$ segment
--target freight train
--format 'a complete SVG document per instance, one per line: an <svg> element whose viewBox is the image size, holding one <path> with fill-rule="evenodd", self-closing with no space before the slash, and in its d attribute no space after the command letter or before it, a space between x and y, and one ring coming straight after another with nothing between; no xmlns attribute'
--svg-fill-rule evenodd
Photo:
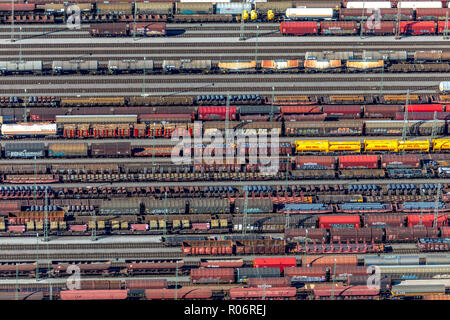
<svg viewBox="0 0 450 320"><path fill-rule="evenodd" d="M304 36L305 35L321 35L338 36L361 35L361 28L363 28L362 32L369 35L395 35L397 32L397 26L395 22L383 21L379 23L380 28L368 28L366 24L362 24L355 21L325 21L319 22L297 21L283 21L280 25L280 31L282 35ZM430 35L443 34L450 29L446 26L446 22L442 21L435 22L433 21L400 21L398 34L403 35Z"/></svg>
<svg viewBox="0 0 450 320"><path fill-rule="evenodd" d="M417 51L413 52L401 51L366 51L360 52L305 52L305 60L289 59L263 60L259 62L251 60L220 61L187 59L179 60L164 60L158 65L152 60L110 60L106 63L100 63L96 60L86 61L82 60L54 61L50 63L39 61L0 61L0 75L23 74L51 74L56 75L69 73L110 74L143 72L159 74L164 73L264 73L291 72L352 72L373 71L398 72L429 72L450 71L450 54L446 51Z"/></svg>
<svg viewBox="0 0 450 320"><path fill-rule="evenodd" d="M81 21L86 23L97 22L132 22L135 17L137 22L170 22L179 23L202 22L238 22L242 19L253 22L270 21L277 21L296 18L311 19L313 14L308 10L314 10L314 18L320 17L326 19L338 19L342 20L361 15L361 9L365 7L365 12L375 8L381 8L381 19L396 20L397 11L396 7L401 8L401 20L408 20L445 19L445 10L448 1L380 1L376 2L366 1L351 1L331 0L326 2L306 1L290 1L233 3L229 1L200 2L177 2L173 1L154 3L132 2L112 3L104 3L96 1L83 0L82 3L76 3L81 11ZM44 1L33 0L26 3L15 4L14 9L15 23L61 23L67 21L73 11L69 9L70 3L59 1L54 1L50 4ZM0 23L10 23L12 14L12 5L6 2L0 8ZM365 13L363 18L367 19L369 14ZM359 9L359 13L354 13L354 9Z"/></svg>
<svg viewBox="0 0 450 320"><path fill-rule="evenodd" d="M46 113L53 113L57 111L49 107L87 107L91 108L100 107L124 107L173 106L226 106L228 96L223 94L203 95L191 96L176 95L137 97L139 96L125 97L86 97L16 96L0 97L0 107L12 107L7 114L6 108L0 108L1 116L10 115L9 120L23 121L24 108L47 107L33 111L37 112L42 111L36 120L45 120ZM274 94L272 102L272 96L252 93L240 95L229 95L231 105L274 105L276 109L280 106L303 106L320 104L325 105L367 105L380 104L393 105L404 104L408 101L411 104L445 104L450 102L450 97L444 83L440 94L419 94L413 93L409 95L409 100L406 94L366 95L362 94L316 95L304 95L300 94L286 95ZM137 110L143 110L138 112L146 114L155 113L164 113L157 108L152 112L147 111L151 109L131 109L121 108L96 110L96 112L86 112L90 109L83 108L80 112L73 108L71 114L135 114ZM53 121L56 114L51 114L47 121ZM171 108L171 113L186 113L181 112ZM59 109L64 111L67 115L68 109ZM271 114L267 111L262 113Z"/></svg>
<svg viewBox="0 0 450 320"><path fill-rule="evenodd" d="M4 143L3 148L3 154L5 158L41 158L45 157L56 158L94 157L169 157L173 155L185 156L192 160L196 156L206 156L209 151L215 165L223 165L223 155L244 156L254 155L270 156L270 145L265 145L263 150L261 145L248 143L236 144L230 146L209 144L198 146L188 143L181 146L131 146L131 142L107 143L69 143L52 143L47 147L42 143L16 143ZM286 159L288 155L297 154L335 155L350 154L365 154L374 156L360 158L356 157L340 158L340 168L347 169L376 169L378 165L377 153L421 152L426 153L430 152L441 153L450 151L450 139L440 139L408 141L394 139L374 140L366 139L362 142L358 141L296 140L294 148L288 143L281 143L273 147L278 147L277 154Z"/></svg>

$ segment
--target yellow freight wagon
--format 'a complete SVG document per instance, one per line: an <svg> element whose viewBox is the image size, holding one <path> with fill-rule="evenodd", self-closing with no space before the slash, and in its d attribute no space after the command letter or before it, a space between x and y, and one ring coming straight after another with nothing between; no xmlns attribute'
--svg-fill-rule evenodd
<svg viewBox="0 0 450 320"><path fill-rule="evenodd" d="M433 142L433 151L441 151L450 150L450 139L434 139Z"/></svg>
<svg viewBox="0 0 450 320"><path fill-rule="evenodd" d="M376 69L381 69L383 66L383 60L351 60L347 61L346 65L349 70L358 71L364 71Z"/></svg>
<svg viewBox="0 0 450 320"><path fill-rule="evenodd" d="M354 152L361 152L361 142L359 141L329 141L329 152L337 152L341 151Z"/></svg>
<svg viewBox="0 0 450 320"><path fill-rule="evenodd" d="M221 61L218 63L218 67L223 73L230 72L237 72L252 71L256 71L256 61Z"/></svg>
<svg viewBox="0 0 450 320"><path fill-rule="evenodd" d="M398 148L399 151L412 151L429 152L430 146L430 142L427 140L422 140L420 141L399 141Z"/></svg>
<svg viewBox="0 0 450 320"><path fill-rule="evenodd" d="M326 140L297 140L296 142L295 140L296 153L309 152L309 151L320 152L328 152L329 148L329 142Z"/></svg>
<svg viewBox="0 0 450 320"><path fill-rule="evenodd" d="M364 144L365 150L366 152L377 151L379 151L398 152L398 140L364 140Z"/></svg>

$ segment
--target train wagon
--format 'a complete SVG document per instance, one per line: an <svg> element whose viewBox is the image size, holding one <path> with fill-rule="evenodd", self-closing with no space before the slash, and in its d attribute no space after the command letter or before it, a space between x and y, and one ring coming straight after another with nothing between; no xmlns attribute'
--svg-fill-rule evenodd
<svg viewBox="0 0 450 320"><path fill-rule="evenodd" d="M3 124L1 127L1 134L4 136L14 137L29 136L56 136L58 131L57 130L57 125L53 123L20 123L16 124Z"/></svg>
<svg viewBox="0 0 450 320"><path fill-rule="evenodd" d="M183 59L181 60L164 60L162 64L162 71L175 73L176 72L202 72L207 73L212 70L212 60L199 60Z"/></svg>
<svg viewBox="0 0 450 320"><path fill-rule="evenodd" d="M298 71L299 65L299 61L297 60L278 59L274 60L262 60L261 63L261 67L263 72L281 72Z"/></svg>
<svg viewBox="0 0 450 320"><path fill-rule="evenodd" d="M136 36L164 36L167 34L166 29L166 24L164 23L136 23L136 25L132 24L129 25L130 33L131 34L135 33Z"/></svg>
<svg viewBox="0 0 450 320"><path fill-rule="evenodd" d="M287 21L283 21L280 25L280 31L282 35L294 35L298 36L303 35L318 34L320 24L317 22L309 22Z"/></svg>
<svg viewBox="0 0 450 320"><path fill-rule="evenodd" d="M341 70L342 64L341 60L337 60L317 59L306 59L308 60L304 60L304 68L307 72L311 72L326 71L326 72L333 71L337 71Z"/></svg>
<svg viewBox="0 0 450 320"><path fill-rule="evenodd" d="M53 61L52 68L53 72L57 74L68 73L78 72L79 73L96 73L98 70L98 61L90 60L91 61L77 60L75 61Z"/></svg>
<svg viewBox="0 0 450 320"><path fill-rule="evenodd" d="M224 73L230 73L249 72L256 72L256 61L219 61L218 66L219 70Z"/></svg>
<svg viewBox="0 0 450 320"><path fill-rule="evenodd" d="M0 73L1 75L5 75L13 73L39 73L43 71L43 65L42 61L0 61Z"/></svg>
<svg viewBox="0 0 450 320"><path fill-rule="evenodd" d="M97 36L102 37L106 37L127 36L128 34L128 25L125 23L101 23L97 24L90 24L90 32L91 36L95 37Z"/></svg>
<svg viewBox="0 0 450 320"><path fill-rule="evenodd" d="M333 8L288 8L285 15L288 19L297 20L329 20L335 18L335 13Z"/></svg>
<svg viewBox="0 0 450 320"><path fill-rule="evenodd" d="M153 60L144 60L108 60L108 69L109 73L113 74L118 73L127 73L139 71L139 72L144 71L152 71L154 67L154 63Z"/></svg>

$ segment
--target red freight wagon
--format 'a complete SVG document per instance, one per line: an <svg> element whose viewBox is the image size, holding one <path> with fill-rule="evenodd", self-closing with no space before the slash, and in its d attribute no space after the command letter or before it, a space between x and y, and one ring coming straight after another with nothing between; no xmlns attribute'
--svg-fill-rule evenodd
<svg viewBox="0 0 450 320"><path fill-rule="evenodd" d="M30 11L34 11L35 9L35 4L23 4L15 3L14 6L14 11L15 13L19 12ZM12 5L11 3L1 3L0 6L0 11L12 11L13 6Z"/></svg>
<svg viewBox="0 0 450 320"><path fill-rule="evenodd" d="M191 270L190 276L192 283L234 283L234 268L195 268Z"/></svg>
<svg viewBox="0 0 450 320"><path fill-rule="evenodd" d="M407 218L407 227L411 226L422 225L426 227L433 227L434 220L436 215L432 214L434 215L408 215ZM438 215L437 220L437 226L439 227L448 225L448 216L446 215Z"/></svg>
<svg viewBox="0 0 450 320"><path fill-rule="evenodd" d="M442 238L450 238L450 227L448 226L443 226L439 229L441 229L441 234Z"/></svg>
<svg viewBox="0 0 450 320"><path fill-rule="evenodd" d="M285 267L294 267L297 265L295 257L284 257L282 258L257 258L253 259L253 264L254 268L274 267L278 267L282 273Z"/></svg>
<svg viewBox="0 0 450 320"><path fill-rule="evenodd" d="M395 117L397 112L403 112L405 108L401 105L366 105L364 109L364 117L367 118L393 118Z"/></svg>
<svg viewBox="0 0 450 320"><path fill-rule="evenodd" d="M357 215L341 215L337 216L319 216L319 228L324 228L328 229L333 228L359 228L360 226L360 217Z"/></svg>
<svg viewBox="0 0 450 320"><path fill-rule="evenodd" d="M25 225L9 225L7 229L8 232L18 233L22 233L26 231Z"/></svg>
<svg viewBox="0 0 450 320"><path fill-rule="evenodd" d="M357 34L357 22L351 21L325 21L321 22L321 34L324 35L342 35Z"/></svg>
<svg viewBox="0 0 450 320"><path fill-rule="evenodd" d="M416 14L416 19L419 20L434 20L432 21L440 20L445 20L446 16L447 12L450 18L450 9L446 8L417 8L416 10L415 8ZM445 26L445 21L443 21L443 22Z"/></svg>
<svg viewBox="0 0 450 320"><path fill-rule="evenodd" d="M289 287L291 283L290 279L286 277L282 277L278 278L249 278L247 283L248 287L266 288L277 287Z"/></svg>
<svg viewBox="0 0 450 320"><path fill-rule="evenodd" d="M437 104L411 104L409 105L408 106L408 112L444 112L445 110L445 105Z"/></svg>
<svg viewBox="0 0 450 320"><path fill-rule="evenodd" d="M149 225L147 224L131 224L131 230L134 231L147 231L149 229Z"/></svg>
<svg viewBox="0 0 450 320"><path fill-rule="evenodd" d="M181 288L179 289L145 289L145 296L147 300L151 300L156 299L160 300L189 299L212 299L212 289L206 288Z"/></svg>
<svg viewBox="0 0 450 320"><path fill-rule="evenodd" d="M87 231L87 225L85 224L83 225L71 225L69 226L69 230L73 232L83 232Z"/></svg>
<svg viewBox="0 0 450 320"><path fill-rule="evenodd" d="M305 22L287 21L283 21L280 25L280 30L282 35L297 35L318 34L319 26L320 25L316 22Z"/></svg>
<svg viewBox="0 0 450 320"><path fill-rule="evenodd" d="M341 287L319 287L313 289L314 296L318 299L325 297L327 298L332 296L337 297L350 297L355 296L360 297L377 296L381 293L379 288L370 288L367 286L343 286Z"/></svg>
<svg viewBox="0 0 450 320"><path fill-rule="evenodd" d="M414 112L408 114L408 120L434 120L434 112ZM437 112L436 116L437 120L449 120L450 118L450 112ZM397 120L404 120L404 112L397 112L395 116L396 121Z"/></svg>
<svg viewBox="0 0 450 320"><path fill-rule="evenodd" d="M296 296L297 290L295 287L277 287L275 288L231 288L229 292L231 299L264 299L262 298L274 299L293 298Z"/></svg>
<svg viewBox="0 0 450 320"><path fill-rule="evenodd" d="M446 28L446 22L444 21L438 21L437 24L437 32L440 33L444 33L444 32ZM447 27L447 31L448 30L450 29L450 22ZM449 16L450 18L450 15Z"/></svg>
<svg viewBox="0 0 450 320"><path fill-rule="evenodd" d="M123 300L127 298L127 290L65 290L60 292L60 299L63 300Z"/></svg>
<svg viewBox="0 0 450 320"><path fill-rule="evenodd" d="M316 105L305 105L303 106L281 106L280 108L281 114L298 114L321 113L322 111L321 107Z"/></svg>
<svg viewBox="0 0 450 320"><path fill-rule="evenodd" d="M377 169L378 167L378 156L374 155L355 155L353 156L339 156L339 169L359 168L370 169Z"/></svg>
<svg viewBox="0 0 450 320"><path fill-rule="evenodd" d="M226 107L200 107L198 108L199 120L225 120L226 116ZM234 106L230 106L229 109L229 120L235 120L236 118L236 107Z"/></svg>
<svg viewBox="0 0 450 320"><path fill-rule="evenodd" d="M244 263L243 259L239 259L221 260L212 260L206 259L208 260L201 260L200 267L203 268L207 267L208 268L237 268L241 267L245 264Z"/></svg>
<svg viewBox="0 0 450 320"><path fill-rule="evenodd" d="M128 289L160 289L167 288L168 284L166 279L146 279L144 280L126 280L125 282L127 290Z"/></svg>
<svg viewBox="0 0 450 320"><path fill-rule="evenodd" d="M417 35L434 34L436 33L436 23L431 21L400 21L400 33L403 34Z"/></svg>
<svg viewBox="0 0 450 320"><path fill-rule="evenodd" d="M363 31L365 34L372 35L390 35L395 34L396 26L396 22L392 21L382 21L378 23L380 24L376 24L372 22L367 22L363 24Z"/></svg>
<svg viewBox="0 0 450 320"><path fill-rule="evenodd" d="M210 223L192 223L192 230L209 230L210 228Z"/></svg>

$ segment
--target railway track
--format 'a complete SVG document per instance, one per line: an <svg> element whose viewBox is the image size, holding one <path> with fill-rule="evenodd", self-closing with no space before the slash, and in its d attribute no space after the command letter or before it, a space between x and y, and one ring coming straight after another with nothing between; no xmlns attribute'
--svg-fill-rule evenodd
<svg viewBox="0 0 450 320"><path fill-rule="evenodd" d="M89 250L96 249L100 250L103 249L135 249L158 248L164 248L168 247L161 243L137 243L132 242L128 243L102 243L104 244L92 243L87 244L85 243L71 243L61 244L63 243L55 244L50 243L48 244L31 245L23 244L0 244L0 250L5 251L35 250L37 249L45 252L46 249L53 250L75 250L73 249L81 250L85 249Z"/></svg>
<svg viewBox="0 0 450 320"><path fill-rule="evenodd" d="M87 260L102 260L109 259L107 260L130 259L182 259L187 257L178 252L148 252L128 253L124 252L118 253L107 253L101 252L77 254L66 253L62 254L46 254L45 250L39 254L41 259L58 260L68 260L72 261ZM14 254L2 254L0 261L36 261L36 253L32 254L21 254L18 253ZM415 249L401 249L391 252L378 253L380 255L407 254L417 254L422 253ZM299 259L300 259L306 255L302 253L297 254L285 254L281 255L263 254L263 256L279 257L288 256L294 256ZM219 256L225 258L241 258L249 260L251 258L262 254L256 254L251 256L229 255ZM199 258L212 259L220 257L216 256L201 255L203 256L195 256ZM427 254L431 255L439 255L446 252L434 252ZM362 253L342 253L348 255L362 255ZM369 253L373 255L377 253Z"/></svg>
<svg viewBox="0 0 450 320"><path fill-rule="evenodd" d="M381 87L380 84L353 86L350 84L338 87L330 85L328 86L300 86L292 85L288 87L281 87L268 82L266 87L251 86L248 82L243 86L226 86L226 82L222 87L197 87L187 88L184 86L169 88L157 88L146 85L145 94L149 96L155 96L173 94L177 94L181 91L193 94L205 95L210 94L223 94L224 92L232 94L247 94L251 93L266 94L271 94L272 90L273 86L278 94L294 94L298 93L309 94L325 93L336 94L344 94L348 93L357 94L361 93L366 94L373 94L379 92ZM88 84L82 87L76 87L66 83L66 89L60 88L33 88L27 89L27 95L46 96L72 96L71 91L80 92L79 97L98 96L109 96L113 95L134 96L142 93L142 86L130 87L123 88L123 84L115 83L115 86L105 84L103 88L94 88ZM436 92L437 82L420 85L393 85L388 83L384 83L385 93L397 94L406 92L408 89L417 93L430 94ZM10 89L0 89L0 95L5 96L22 96L24 92L23 88L12 88Z"/></svg>
<svg viewBox="0 0 450 320"><path fill-rule="evenodd" d="M197 75L196 80L199 84L218 83L233 83L240 80L244 80L253 83L259 83L285 81L315 83L334 81L339 82L351 80L353 82L377 82L381 80L380 76L370 73L366 75L353 74L343 75L341 73L331 76L328 74L322 74L296 73L290 73L274 76L271 74L253 74ZM43 85L66 85L68 80L76 84L110 84L117 83L138 84L142 86L142 76L118 75L112 76L94 75L83 77L76 76L62 77L48 75L43 77L36 77L37 79L27 79L22 76L15 76L4 78L0 78L0 85L16 86L23 85L32 85L36 84ZM408 81L418 81L437 82L446 80L449 77L444 73L438 76L434 73L409 74L407 75L403 74L385 75L382 80L386 82L393 81L401 82ZM173 83L178 84L184 84L190 79L187 77L180 77L176 75L167 74L169 75L149 75L149 79L145 81L147 84L156 83L169 84Z"/></svg>

